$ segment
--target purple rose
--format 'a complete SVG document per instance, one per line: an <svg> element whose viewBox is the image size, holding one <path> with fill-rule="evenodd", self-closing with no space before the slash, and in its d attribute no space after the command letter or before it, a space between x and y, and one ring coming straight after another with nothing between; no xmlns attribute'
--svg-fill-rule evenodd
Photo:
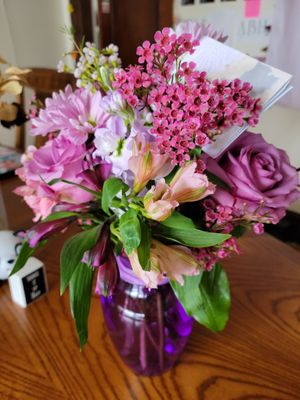
<svg viewBox="0 0 300 400"><path fill-rule="evenodd" d="M277 223L285 214L285 210L289 205L300 197L300 193L297 189L298 181L298 175L296 169L291 165L288 157L285 152L266 142L260 134L245 132L219 159L215 160L206 157L207 170L214 174L224 181L231 189L227 191L222 188L218 187L214 195L215 199L222 205L232 207L240 213L250 220L259 220L263 222L268 222Z"/></svg>

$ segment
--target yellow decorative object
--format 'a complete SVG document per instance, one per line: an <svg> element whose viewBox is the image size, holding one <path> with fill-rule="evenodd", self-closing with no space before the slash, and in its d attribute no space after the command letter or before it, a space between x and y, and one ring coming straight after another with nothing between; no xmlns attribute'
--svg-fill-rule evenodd
<svg viewBox="0 0 300 400"><path fill-rule="evenodd" d="M8 66L3 73L0 69L0 99L3 95L8 94L16 96L21 94L25 81L25 75L31 70L27 69L21 69L17 67L13 66ZM4 102L0 100L0 120L9 121L13 121L16 117L17 113L17 109L15 105ZM0 57L0 64L7 64L5 60Z"/></svg>
<svg viewBox="0 0 300 400"><path fill-rule="evenodd" d="M71 2L68 3L68 7L67 10L68 8L68 13L71 14L74 12L74 7Z"/></svg>

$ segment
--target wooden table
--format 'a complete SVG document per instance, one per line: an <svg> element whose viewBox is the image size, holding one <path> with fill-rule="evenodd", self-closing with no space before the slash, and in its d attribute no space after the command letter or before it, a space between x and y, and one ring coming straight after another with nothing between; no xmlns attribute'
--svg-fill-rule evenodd
<svg viewBox="0 0 300 400"><path fill-rule="evenodd" d="M300 253L286 245L267 235L258 238L248 235L241 240L243 255L231 258L224 265L230 277L232 293L232 306L230 323L222 334L214 334L195 324L193 332L185 351L176 367L162 376L151 378L135 376L121 361L113 347L107 334L101 312L98 298L93 296L90 321L89 343L80 354L69 307L68 296L59 297L58 257L63 238L57 237L37 256L46 263L50 290L47 296L23 310L11 302L8 286L4 284L0 289L0 399L44 400L79 399L114 399L125 400L129 399L206 400L251 400L300 399ZM20 227L20 223L29 225L29 214L18 199L9 194L14 181L1 182L8 201L9 216L13 228Z"/></svg>

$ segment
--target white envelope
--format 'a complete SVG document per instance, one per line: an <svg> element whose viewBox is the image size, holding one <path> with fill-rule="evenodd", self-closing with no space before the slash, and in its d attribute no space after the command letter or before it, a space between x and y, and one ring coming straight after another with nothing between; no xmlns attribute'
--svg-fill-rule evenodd
<svg viewBox="0 0 300 400"><path fill-rule="evenodd" d="M198 71L206 71L209 79L225 79L232 80L238 78L245 82L249 82L253 85L252 96L261 98L262 111L265 111L274 104L292 88L290 84L292 75L275 68L213 39L206 37L201 40L200 45L196 48L194 54L185 56L183 61L192 61L196 63ZM248 125L246 123L243 127L235 126L225 130L213 143L206 145L203 149L207 154L214 158L218 157L223 151L247 129Z"/></svg>

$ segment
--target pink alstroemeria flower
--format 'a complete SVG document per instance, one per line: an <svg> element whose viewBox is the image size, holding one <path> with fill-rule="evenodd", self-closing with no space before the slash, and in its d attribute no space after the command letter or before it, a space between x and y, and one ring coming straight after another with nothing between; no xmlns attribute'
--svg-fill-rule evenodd
<svg viewBox="0 0 300 400"><path fill-rule="evenodd" d="M171 172L174 167L171 163L171 161L167 155L162 155L151 150L149 144L145 149L138 154L132 156L129 160L129 168L135 175L133 187L134 192L137 193L141 191L149 181L155 179L159 179L166 176Z"/></svg>
<svg viewBox="0 0 300 400"><path fill-rule="evenodd" d="M207 176L204 174L196 173L197 163L193 161L180 168L170 183L170 187L172 194L170 199L175 200L180 203L190 202L194 202L199 200L214 193L215 189L215 186L209 182Z"/></svg>
<svg viewBox="0 0 300 400"><path fill-rule="evenodd" d="M156 240L152 240L150 252L150 265L151 263L150 271L144 271L141 266L138 259L137 251L135 250L130 254L128 256L135 274L144 282L147 287L152 288L156 288L160 283L164 281L166 276L170 279L176 281L183 286L184 280L183 276L186 275L191 276L198 275L200 271L198 264L193 257L191 252L188 248L181 246L167 246Z"/></svg>

